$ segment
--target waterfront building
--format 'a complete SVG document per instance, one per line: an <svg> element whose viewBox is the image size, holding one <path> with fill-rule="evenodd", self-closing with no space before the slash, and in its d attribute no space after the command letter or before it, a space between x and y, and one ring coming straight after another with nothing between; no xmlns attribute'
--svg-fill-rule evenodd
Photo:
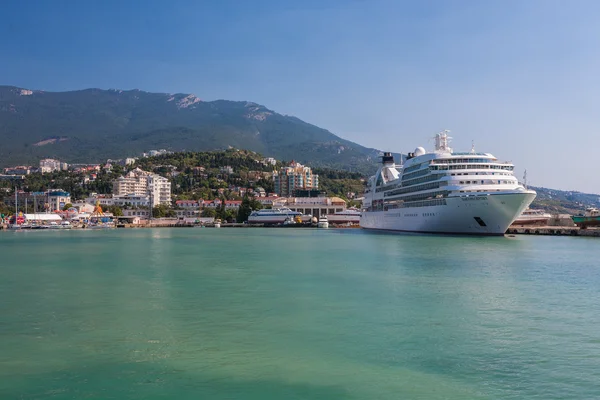
<svg viewBox="0 0 600 400"><path fill-rule="evenodd" d="M284 196L286 197L295 195L296 190L318 190L318 175L312 173L311 168L293 161L287 166L282 168L278 171L273 172L273 177L275 192L280 196Z"/></svg>
<svg viewBox="0 0 600 400"><path fill-rule="evenodd" d="M274 202L281 199L280 197L274 196L268 196L266 197L255 197L255 201L256 200L265 208L269 207L273 207Z"/></svg>
<svg viewBox="0 0 600 400"><path fill-rule="evenodd" d="M200 210L198 209L184 209L182 210L175 210L175 212L177 216L177 218L181 219L188 218L196 218L200 217Z"/></svg>
<svg viewBox="0 0 600 400"><path fill-rule="evenodd" d="M150 210L146 209L124 209L123 212L123 216L128 217L138 217L141 219L149 219L150 215Z"/></svg>
<svg viewBox="0 0 600 400"><path fill-rule="evenodd" d="M149 197L149 202L154 207L160 204L171 205L171 182L167 179L158 175L136 168L113 182L113 193L115 197L132 196Z"/></svg>
<svg viewBox="0 0 600 400"><path fill-rule="evenodd" d="M47 194L47 201L50 210L62 210L65 205L71 203L71 198L70 193L59 189L57 190L49 191Z"/></svg>
<svg viewBox="0 0 600 400"><path fill-rule="evenodd" d="M310 215L317 217L324 215L330 215L341 212L346 211L346 202L342 199L338 197L316 197L312 198L304 197L292 197L288 198L277 198L273 204L273 208L286 207L294 211L300 212L306 215Z"/></svg>
<svg viewBox="0 0 600 400"><path fill-rule="evenodd" d="M122 196L108 195L94 195L88 198L84 201L88 204L94 204L99 203L103 207L116 206L124 208L147 207L150 203L150 196L126 195Z"/></svg>
<svg viewBox="0 0 600 400"><path fill-rule="evenodd" d="M171 182L165 178L155 174L151 174L148 178L148 193L150 194L150 198L152 206L154 207L160 204L167 205L171 205Z"/></svg>

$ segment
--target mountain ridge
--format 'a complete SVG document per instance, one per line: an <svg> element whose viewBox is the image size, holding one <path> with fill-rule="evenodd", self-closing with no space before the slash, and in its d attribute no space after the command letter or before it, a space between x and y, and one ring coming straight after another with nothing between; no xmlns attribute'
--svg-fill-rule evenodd
<svg viewBox="0 0 600 400"><path fill-rule="evenodd" d="M0 162L3 166L33 162L45 157L59 158L68 162L97 162L105 159L137 155L152 148L164 148L175 151L199 151L223 149L232 147L254 151L283 160L295 160L312 165L369 172L373 170L380 150L365 147L340 137L327 130L290 115L284 115L255 102L223 100L205 101L191 93L157 93L134 89L129 90L92 88L61 92L53 92L10 86L0 86L0 142L12 144L0 148Z"/></svg>

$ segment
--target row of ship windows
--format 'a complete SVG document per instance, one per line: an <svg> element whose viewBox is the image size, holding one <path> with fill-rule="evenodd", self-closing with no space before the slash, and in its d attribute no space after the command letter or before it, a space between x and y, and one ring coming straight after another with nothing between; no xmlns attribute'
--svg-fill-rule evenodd
<svg viewBox="0 0 600 400"><path fill-rule="evenodd" d="M378 192L390 190L401 186L401 183L398 183L393 185L387 186L381 186L376 188L376 192Z"/></svg>
<svg viewBox="0 0 600 400"><path fill-rule="evenodd" d="M429 175L419 179L413 179L409 181L404 181L401 185L400 183L388 186L384 186L376 188L376 192L386 191L390 191L398 187L403 186L407 186L433 181L439 180L443 175ZM451 176L462 175L479 175L477 176L486 175L500 175L511 176L510 173L500 173L491 172L493 173L485 172L477 172L475 173L454 173L450 174ZM461 181L460 183L463 184L466 182ZM467 185L471 181L466 181ZM494 182L489 182L490 184L494 184ZM405 189L409 192L413 190L411 190ZM473 183L477 183L474 180ZM481 183L484 184L483 180ZM506 181L502 183L507 183Z"/></svg>
<svg viewBox="0 0 600 400"><path fill-rule="evenodd" d="M367 211L386 211L395 209L406 208L414 208L436 206L441 206L447 204L445 199L431 199L429 200L425 200L409 202L397 203L380 203L375 202L372 206L367 208ZM433 216L433 213L428 213L432 215L423 215L426 216Z"/></svg>
<svg viewBox="0 0 600 400"><path fill-rule="evenodd" d="M477 181L479 180L474 180L472 181L459 181L460 184L508 184L512 183L512 181L504 180L496 180L498 181L492 180L485 180Z"/></svg>
<svg viewBox="0 0 600 400"><path fill-rule="evenodd" d="M405 174L411 172L411 171L415 171L421 168L422 164L421 162L421 164L417 164L410 167L404 169L403 171Z"/></svg>
<svg viewBox="0 0 600 400"><path fill-rule="evenodd" d="M435 166L437 165L430 166L429 170L447 170L470 169L487 169L504 170L513 171L514 166L510 165L503 165L483 164L479 165L473 164L459 164L461 165L439 166Z"/></svg>
<svg viewBox="0 0 600 400"><path fill-rule="evenodd" d="M425 169L417 171L410 173L408 173L404 172L402 178L403 181L407 180L421 176L428 174L431 171L428 169Z"/></svg>
<svg viewBox="0 0 600 400"><path fill-rule="evenodd" d="M444 190L439 191L409 195L405 195L395 199L386 199L386 204L391 204L396 201L399 203L404 202L415 201L435 199L447 197L450 191Z"/></svg>
<svg viewBox="0 0 600 400"><path fill-rule="evenodd" d="M473 163L488 163L495 162L495 160L494 159L486 158L462 158L460 159L438 159L432 160L433 165L434 164L452 164Z"/></svg>
<svg viewBox="0 0 600 400"><path fill-rule="evenodd" d="M474 173L470 172L466 172L464 173L453 173L449 174L452 176L471 175L497 175L512 176L512 174L511 173L497 172L476 172Z"/></svg>
<svg viewBox="0 0 600 400"><path fill-rule="evenodd" d="M413 179L409 181L404 181L402 182L402 186L408 186L421 183L439 180L443 175L432 174L421 178Z"/></svg>
<svg viewBox="0 0 600 400"><path fill-rule="evenodd" d="M413 192L432 189L437 188L439 188L441 182L432 182L434 183L430 183L416 186L407 188L403 188L394 190L387 192L384 193L384 197L387 197L397 195L405 194Z"/></svg>

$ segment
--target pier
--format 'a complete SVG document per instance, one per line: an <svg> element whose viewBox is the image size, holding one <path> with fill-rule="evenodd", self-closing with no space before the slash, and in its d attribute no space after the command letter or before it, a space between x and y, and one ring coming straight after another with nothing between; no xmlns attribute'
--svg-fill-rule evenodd
<svg viewBox="0 0 600 400"><path fill-rule="evenodd" d="M570 236L593 237L600 237L600 229L594 228L581 229L581 228L574 226L565 227L567 226L512 226L507 230L506 234L514 235L515 234L534 235L557 236Z"/></svg>

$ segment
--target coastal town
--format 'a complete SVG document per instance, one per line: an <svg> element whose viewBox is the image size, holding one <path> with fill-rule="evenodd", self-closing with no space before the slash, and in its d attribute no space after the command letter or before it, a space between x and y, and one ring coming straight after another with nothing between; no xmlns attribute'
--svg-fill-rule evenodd
<svg viewBox="0 0 600 400"><path fill-rule="evenodd" d="M38 166L17 166L5 168L0 178L0 229L61 229L131 227L189 227L193 226L226 227L252 226L339 227L359 227L362 203L361 191L365 182L359 175L349 176L343 172L323 170L325 174L334 174L353 179L353 185L320 188L319 174L313 172L312 168L293 161L283 163L271 157L265 158L254 152L234 149L219 152L193 153L175 153L163 149L146 151L139 157L130 157L93 164L71 164L55 159L41 159ZM584 216L548 212L540 208L527 210L513 222L507 234L571 235L600 236L600 232L595 228L599 210L589 206ZM266 210L277 210L274 214Z"/></svg>
<svg viewBox="0 0 600 400"><path fill-rule="evenodd" d="M111 159L101 164L70 164L54 159L41 159L39 167L21 166L6 168L0 178L0 189L2 196L2 227L17 226L23 229L61 229L127 226L131 227L184 226L205 226L247 224L251 212L266 209L286 210L310 217L305 225L316 225L319 218L328 218L331 225L357 226L361 214L353 206L361 206L356 192L346 192L342 196L328 195L319 188L319 176L309 167L294 161L283 164L272 158L262 158L256 153L232 149L222 152L213 152L212 156L217 156L238 166L226 165L221 162L204 165L190 161L189 155L153 149L137 158ZM291 214L273 219L257 220L255 224L282 225ZM189 157L184 168L162 162L180 157ZM291 217L288 222L300 222ZM67 187L60 187L62 181Z"/></svg>

